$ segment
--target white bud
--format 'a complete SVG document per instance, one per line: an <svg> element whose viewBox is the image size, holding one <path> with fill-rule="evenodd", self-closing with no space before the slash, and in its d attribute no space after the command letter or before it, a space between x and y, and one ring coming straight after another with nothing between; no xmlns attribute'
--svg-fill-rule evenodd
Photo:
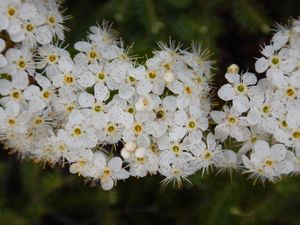
<svg viewBox="0 0 300 225"><path fill-rule="evenodd" d="M123 148L121 151L121 155L125 160L129 158L131 154L128 150L127 152L127 149Z"/></svg>
<svg viewBox="0 0 300 225"><path fill-rule="evenodd" d="M164 81L168 83L171 83L175 80L175 76L173 72L170 71L164 74Z"/></svg>
<svg viewBox="0 0 300 225"><path fill-rule="evenodd" d="M148 109L149 108L151 99L150 99L147 97L140 97L135 104L136 110L139 111L144 111Z"/></svg>
<svg viewBox="0 0 300 225"><path fill-rule="evenodd" d="M140 147L138 148L137 148L135 152L135 156L138 158L143 158L145 154L146 151L144 147Z"/></svg>
<svg viewBox="0 0 300 225"><path fill-rule="evenodd" d="M131 152L135 151L137 146L136 146L135 142L129 141L131 142L128 142L126 143L124 148L129 152Z"/></svg>

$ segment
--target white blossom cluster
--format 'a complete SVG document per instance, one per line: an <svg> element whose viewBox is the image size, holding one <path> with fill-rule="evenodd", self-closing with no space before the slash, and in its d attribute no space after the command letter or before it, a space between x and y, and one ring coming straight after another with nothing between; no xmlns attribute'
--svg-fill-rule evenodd
<svg viewBox="0 0 300 225"><path fill-rule="evenodd" d="M230 101L230 106L225 106L223 111L213 111L211 114L212 118L218 125L215 127L216 137L225 140L228 136L234 139L242 145L237 153L238 159L237 163L246 169L245 173L251 173L250 177L257 179L275 181L279 179L283 175L300 172L300 58L300 20L294 20L289 27L279 26L269 45L264 46L262 50L262 56L256 60L255 67L257 73L265 73L266 77L258 81L255 74L248 72L240 74L236 65L229 67L225 76L229 83L221 87L218 92L219 97L225 101Z"/></svg>
<svg viewBox="0 0 300 225"><path fill-rule="evenodd" d="M179 185L191 175L198 171L204 173L213 167L222 170L242 168L256 179L275 181L285 174L300 172L300 63L300 21L295 21L290 28L281 27L274 36L271 43L262 50L263 57L258 59L255 65L258 73L266 72L267 77L257 82L256 76L249 72L239 75L237 66L231 66L225 76L229 83L224 85L218 92L219 98L232 103L230 107L226 105L222 111L211 111L211 94L212 62L208 58L208 52L193 44L190 50L183 50L173 42L168 45L159 42L159 50L153 51L153 56L142 63L130 55L130 49L126 48L108 23L91 27L86 40L75 43L74 47L77 53L73 56L61 46L66 28L63 23L69 16L63 16L59 2L54 0L1 0L0 8L0 140L11 152L17 152L22 159L31 159L35 162L52 165L68 165L70 173L82 176L88 181L98 184L105 190L109 190L120 180L125 180L131 176L136 177L158 174L163 175L165 184L173 181ZM241 146L238 152L226 149L228 137L235 139ZM214 135L210 127L211 119L217 124Z"/></svg>
<svg viewBox="0 0 300 225"><path fill-rule="evenodd" d="M123 42L117 39L115 33L106 22L101 26L92 26L86 41L79 41L74 46L78 53L73 57L56 41L64 39L64 27L63 22L67 17L62 16L59 10L61 6L55 1L37 1L5 0L0 2L1 59L0 72L2 78L0 82L0 138L11 151L18 152L21 158L28 158L40 163L68 165L71 173L80 175L92 182L100 183L103 189L110 190L118 180L126 180L129 176L140 177L159 173L165 177L164 182L176 181L180 186L182 180L199 170L206 171L210 167L229 167L232 162L233 151L223 151L219 141L209 132L210 94L211 62L207 58L208 54L196 45L192 45L191 51L183 50L172 41L169 46L159 43L160 50L154 51L154 56L146 60L145 64L139 64L129 53L129 49L123 48Z"/></svg>

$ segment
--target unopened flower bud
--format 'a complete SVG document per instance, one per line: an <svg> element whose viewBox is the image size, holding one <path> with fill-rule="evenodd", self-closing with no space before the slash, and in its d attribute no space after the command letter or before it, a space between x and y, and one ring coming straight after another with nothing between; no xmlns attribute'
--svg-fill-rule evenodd
<svg viewBox="0 0 300 225"><path fill-rule="evenodd" d="M227 69L227 73L238 73L239 71L239 66L235 64L231 64Z"/></svg>
<svg viewBox="0 0 300 225"><path fill-rule="evenodd" d="M132 152L136 150L136 146L135 142L129 141L131 142L128 142L126 143L124 148L129 152Z"/></svg>
<svg viewBox="0 0 300 225"><path fill-rule="evenodd" d="M136 110L138 111L142 111L146 110L149 106L150 104L150 100L146 97L140 97L135 104Z"/></svg>
<svg viewBox="0 0 300 225"><path fill-rule="evenodd" d="M127 149L123 148L121 151L121 155L125 160L129 158L131 154Z"/></svg>
<svg viewBox="0 0 300 225"><path fill-rule="evenodd" d="M167 71L164 75L164 81L168 83L172 83L175 79L175 76L173 72L169 71L168 73Z"/></svg>

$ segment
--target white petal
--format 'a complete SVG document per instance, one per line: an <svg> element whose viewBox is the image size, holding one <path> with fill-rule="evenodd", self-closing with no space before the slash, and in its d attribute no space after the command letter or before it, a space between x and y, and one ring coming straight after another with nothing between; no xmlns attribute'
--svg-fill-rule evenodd
<svg viewBox="0 0 300 225"><path fill-rule="evenodd" d="M8 17L2 14L0 14L0 30L6 30L8 28L9 24L9 19L7 18Z"/></svg>
<svg viewBox="0 0 300 225"><path fill-rule="evenodd" d="M169 136L170 134L170 139L173 140L177 141L182 139L185 135L187 131L184 127L182 127L176 126L178 127L173 127L175 128L171 129Z"/></svg>
<svg viewBox="0 0 300 225"><path fill-rule="evenodd" d="M208 149L213 150L216 148L216 140L214 135L212 134L214 133L209 133L206 138L207 144Z"/></svg>
<svg viewBox="0 0 300 225"><path fill-rule="evenodd" d="M226 114L222 111L212 111L210 114L210 115L214 121L214 122L218 123L218 124L223 122L226 118Z"/></svg>
<svg viewBox="0 0 300 225"><path fill-rule="evenodd" d="M5 41L1 38L0 39L0 52L1 52L5 49L6 45Z"/></svg>
<svg viewBox="0 0 300 225"><path fill-rule="evenodd" d="M37 42L41 44L41 45L45 45L50 43L52 40L52 34L49 28L45 26L43 26L38 28L37 27L36 34L36 38Z"/></svg>
<svg viewBox="0 0 300 225"><path fill-rule="evenodd" d="M290 109L287 114L286 119L287 123L290 128L296 128L300 126L300 117L299 115L300 109L296 108L298 109Z"/></svg>
<svg viewBox="0 0 300 225"><path fill-rule="evenodd" d="M220 88L218 92L218 96L223 100L225 101L229 101L232 100L235 95L235 91L233 87L229 84L226 84L224 85Z"/></svg>
<svg viewBox="0 0 300 225"><path fill-rule="evenodd" d="M247 158L244 154L242 157L242 160L244 165L247 169L251 169L252 168L252 164L248 157Z"/></svg>
<svg viewBox="0 0 300 225"><path fill-rule="evenodd" d="M121 158L119 157L113 157L108 163L108 167L114 171L115 171L115 172L120 170L122 166L123 162Z"/></svg>
<svg viewBox="0 0 300 225"><path fill-rule="evenodd" d="M266 141L258 140L255 144L253 148L254 150L255 155L256 155L263 158L264 157L269 156L270 154L270 149L269 145Z"/></svg>
<svg viewBox="0 0 300 225"><path fill-rule="evenodd" d="M248 123L252 124L253 125L257 124L260 121L261 117L261 113L255 108L251 108L253 109L250 109L248 113L246 118Z"/></svg>
<svg viewBox="0 0 300 225"><path fill-rule="evenodd" d="M284 162L280 162L277 166L278 173L279 171L282 174L288 174L292 172L294 168L294 166L292 162L288 161L282 161Z"/></svg>
<svg viewBox="0 0 300 225"><path fill-rule="evenodd" d="M78 97L78 103L81 105L79 106L86 107L91 107L94 103L95 101L94 96L86 92L81 93Z"/></svg>
<svg viewBox="0 0 300 225"><path fill-rule="evenodd" d="M94 88L95 93L93 94L95 94L95 98L99 101L101 102L107 100L109 96L109 91L107 87L108 86L106 86L102 83L97 83Z"/></svg>
<svg viewBox="0 0 300 225"><path fill-rule="evenodd" d="M163 105L166 109L171 111L175 111L177 107L176 106L176 97L174 96L166 96L163 100Z"/></svg>
<svg viewBox="0 0 300 225"><path fill-rule="evenodd" d="M7 80L3 79L0 79L0 94L3 95L7 95L12 91L13 87L11 82Z"/></svg>
<svg viewBox="0 0 300 225"><path fill-rule="evenodd" d="M240 95L233 98L233 105L234 109L241 113L244 112L246 112L249 108L249 101L248 97L243 95Z"/></svg>
<svg viewBox="0 0 300 225"><path fill-rule="evenodd" d="M241 83L240 82L240 75L235 73L226 73L225 76L228 82L229 82L233 84Z"/></svg>
<svg viewBox="0 0 300 225"><path fill-rule="evenodd" d="M77 42L76 42L74 46L75 49L79 51L85 52L89 51L90 47L91 49L91 44L87 42L81 41Z"/></svg>
<svg viewBox="0 0 300 225"><path fill-rule="evenodd" d="M280 144L276 144L272 146L271 149L271 154L272 158L276 160L276 161L280 161L284 159L286 154L286 149L284 145Z"/></svg>
<svg viewBox="0 0 300 225"><path fill-rule="evenodd" d="M268 60L266 58L262 57L258 59L257 60L255 63L255 69L258 73L262 73L268 69L270 65Z"/></svg>
<svg viewBox="0 0 300 225"><path fill-rule="evenodd" d="M182 126L186 124L187 120L187 118L188 118L186 113L184 112L186 111L180 110L179 111L175 113L174 121L177 125L181 125Z"/></svg>
<svg viewBox="0 0 300 225"><path fill-rule="evenodd" d="M111 177L107 177L109 178L101 179L101 185L104 190L109 190L113 188L114 183L112 178Z"/></svg>
<svg viewBox="0 0 300 225"><path fill-rule="evenodd" d="M142 80L144 81L139 81L137 85L136 90L139 95L144 95L150 93L151 89L152 91L152 86L151 82L150 82L147 80Z"/></svg>
<svg viewBox="0 0 300 225"><path fill-rule="evenodd" d="M129 84L124 84L122 85L121 85L118 91L118 93L120 97L120 98L125 99L129 99L134 93L134 88Z"/></svg>
<svg viewBox="0 0 300 225"><path fill-rule="evenodd" d="M176 94L180 94L182 92L183 88L183 84L180 82L176 80L174 81L170 84L168 85L168 89L172 91L172 92Z"/></svg>
<svg viewBox="0 0 300 225"><path fill-rule="evenodd" d="M7 61L4 55L0 54L0 67L3 67L7 65Z"/></svg>
<svg viewBox="0 0 300 225"><path fill-rule="evenodd" d="M86 88L89 87L93 86L95 83L95 77L89 72L84 73L86 74L81 75L79 81L78 79L78 83L82 86Z"/></svg>
<svg viewBox="0 0 300 225"><path fill-rule="evenodd" d="M252 85L256 84L257 80L257 76L256 78L255 74L247 72L248 73L246 73L242 75L242 79L243 83L247 85L248 87L248 85Z"/></svg>
<svg viewBox="0 0 300 225"><path fill-rule="evenodd" d="M51 85L51 84L50 80L46 77L39 74L36 74L35 77L36 80L40 86L44 89L46 89L50 87Z"/></svg>
<svg viewBox="0 0 300 225"><path fill-rule="evenodd" d="M130 174L129 172L124 169L122 169L120 170L114 174L114 177L118 179L119 180L123 180L129 178Z"/></svg>
<svg viewBox="0 0 300 225"><path fill-rule="evenodd" d="M23 93L24 98L30 100L36 99L39 98L40 94L40 88L38 86L34 85L31 85L27 87Z"/></svg>

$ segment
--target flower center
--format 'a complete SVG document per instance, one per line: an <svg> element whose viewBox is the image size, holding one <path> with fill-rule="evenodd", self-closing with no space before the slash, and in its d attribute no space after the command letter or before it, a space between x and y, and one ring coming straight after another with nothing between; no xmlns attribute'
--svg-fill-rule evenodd
<svg viewBox="0 0 300 225"><path fill-rule="evenodd" d="M50 16L48 19L48 24L53 26L54 25L56 24L56 18L54 16Z"/></svg>
<svg viewBox="0 0 300 225"><path fill-rule="evenodd" d="M254 144L255 142L256 144L257 138L256 136L252 136L250 141L252 141L250 142Z"/></svg>
<svg viewBox="0 0 300 225"><path fill-rule="evenodd" d="M189 95L193 94L192 93L192 88L188 86L187 85L184 89L185 93Z"/></svg>
<svg viewBox="0 0 300 225"><path fill-rule="evenodd" d="M61 145L60 143L58 147L59 151L64 152L66 149L66 145L63 143L61 143Z"/></svg>
<svg viewBox="0 0 300 225"><path fill-rule="evenodd" d="M112 123L106 126L106 133L110 134L114 134L115 133L117 129L116 130L116 125Z"/></svg>
<svg viewBox="0 0 300 225"><path fill-rule="evenodd" d="M188 129L193 130L197 128L197 124L195 120L190 120L187 124Z"/></svg>
<svg viewBox="0 0 300 225"><path fill-rule="evenodd" d="M57 55L53 54L52 54L48 56L48 61L51 63L56 63L58 58Z"/></svg>
<svg viewBox="0 0 300 225"><path fill-rule="evenodd" d="M103 171L103 177L101 178L105 178L110 176L111 175L111 171L110 168L106 167L105 167Z"/></svg>
<svg viewBox="0 0 300 225"><path fill-rule="evenodd" d="M244 84L240 83L242 84L238 84L236 87L236 91L240 93L245 93L247 90L247 88Z"/></svg>
<svg viewBox="0 0 300 225"><path fill-rule="evenodd" d="M31 32L33 32L35 29L34 25L30 23L28 24L27 24L25 28L26 28L26 31Z"/></svg>
<svg viewBox="0 0 300 225"><path fill-rule="evenodd" d="M273 161L271 160L266 160L265 165L270 167L271 166L273 165Z"/></svg>
<svg viewBox="0 0 300 225"><path fill-rule="evenodd" d="M165 111L162 109L158 110L156 113L156 117L157 119L161 119L165 117Z"/></svg>
<svg viewBox="0 0 300 225"><path fill-rule="evenodd" d="M43 90L42 97L45 99L49 99L51 97L52 93L50 91L46 90L44 92Z"/></svg>
<svg viewBox="0 0 300 225"><path fill-rule="evenodd" d="M148 77L151 79L155 79L157 76L156 72L155 71L151 71L148 73Z"/></svg>
<svg viewBox="0 0 300 225"><path fill-rule="evenodd" d="M181 150L180 146L176 145L174 145L171 147L171 151L176 155L179 155L181 151Z"/></svg>
<svg viewBox="0 0 300 225"><path fill-rule="evenodd" d="M130 112L128 113L134 114L135 110L133 107L129 107L127 110L127 112Z"/></svg>
<svg viewBox="0 0 300 225"><path fill-rule="evenodd" d="M20 70L24 70L26 67L27 66L25 60L21 58L22 59L19 59L18 63L18 67Z"/></svg>
<svg viewBox="0 0 300 225"><path fill-rule="evenodd" d="M33 124L36 126L40 126L44 124L45 121L44 120L42 117L38 117L33 120Z"/></svg>
<svg viewBox="0 0 300 225"><path fill-rule="evenodd" d="M144 163L145 162L145 158L143 157L139 158L138 158L135 160L139 163Z"/></svg>
<svg viewBox="0 0 300 225"><path fill-rule="evenodd" d="M270 113L271 109L269 105L264 105L262 108L263 113L268 114L266 113Z"/></svg>
<svg viewBox="0 0 300 225"><path fill-rule="evenodd" d="M230 125L234 125L237 121L237 120L234 116L230 115L229 115L227 119L227 120Z"/></svg>
<svg viewBox="0 0 300 225"><path fill-rule="evenodd" d="M75 80L73 75L71 74L67 74L69 75L64 75L64 83L67 85L73 85Z"/></svg>
<svg viewBox="0 0 300 225"><path fill-rule="evenodd" d="M16 121L14 118L11 118L7 120L8 125L11 126L15 126L17 122Z"/></svg>
<svg viewBox="0 0 300 225"><path fill-rule="evenodd" d="M212 152L210 150L206 149L204 153L204 159L209 160L212 158Z"/></svg>
<svg viewBox="0 0 300 225"><path fill-rule="evenodd" d="M277 65L280 63L280 58L277 56L273 56L271 60L271 63L276 66Z"/></svg>
<svg viewBox="0 0 300 225"><path fill-rule="evenodd" d="M281 126L284 128L288 128L288 125L286 120L282 120L284 121L281 121Z"/></svg>
<svg viewBox="0 0 300 225"><path fill-rule="evenodd" d="M71 113L74 109L75 108L74 105L70 104L72 105L67 105L66 107L66 111L69 113Z"/></svg>
<svg viewBox="0 0 300 225"><path fill-rule="evenodd" d="M127 77L129 78L127 78L130 83L134 83L136 80L134 77L130 76Z"/></svg>
<svg viewBox="0 0 300 225"><path fill-rule="evenodd" d="M152 144L150 145L150 149L153 153L157 153L158 151L159 150L157 145L156 144Z"/></svg>
<svg viewBox="0 0 300 225"><path fill-rule="evenodd" d="M138 135L142 133L143 129L143 128L142 124L138 123L136 123L135 125L134 123L133 129L135 134Z"/></svg>
<svg viewBox="0 0 300 225"><path fill-rule="evenodd" d="M194 79L195 82L199 84L202 84L203 82L203 78L200 76L196 76Z"/></svg>
<svg viewBox="0 0 300 225"><path fill-rule="evenodd" d="M105 80L106 76L105 73L101 72L100 71L97 75L98 79L101 80Z"/></svg>
<svg viewBox="0 0 300 225"><path fill-rule="evenodd" d="M295 131L295 133L294 131L292 135L294 139L299 140L300 140L300 131Z"/></svg>
<svg viewBox="0 0 300 225"><path fill-rule="evenodd" d="M75 137L80 137L83 133L82 129L80 127L76 127L73 129L72 136Z"/></svg>
<svg viewBox="0 0 300 225"><path fill-rule="evenodd" d="M166 70L170 70L171 69L171 65L168 63L164 64L163 66Z"/></svg>
<svg viewBox="0 0 300 225"><path fill-rule="evenodd" d="M94 107L94 111L97 112L97 113L102 111L102 109L101 105L95 105Z"/></svg>
<svg viewBox="0 0 300 225"><path fill-rule="evenodd" d="M296 92L296 90L294 88L290 87L286 89L286 94L288 97L292 97L295 96Z"/></svg>
<svg viewBox="0 0 300 225"><path fill-rule="evenodd" d="M17 11L16 8L12 7L8 7L7 10L7 15L10 17L16 16L15 15Z"/></svg>
<svg viewBox="0 0 300 225"><path fill-rule="evenodd" d="M91 50L88 54L88 57L92 60L94 60L98 58L98 54L95 50Z"/></svg>
<svg viewBox="0 0 300 225"><path fill-rule="evenodd" d="M22 95L20 91L16 90L14 92L13 90L10 94L10 97L14 100L18 101L19 100L22 98Z"/></svg>

